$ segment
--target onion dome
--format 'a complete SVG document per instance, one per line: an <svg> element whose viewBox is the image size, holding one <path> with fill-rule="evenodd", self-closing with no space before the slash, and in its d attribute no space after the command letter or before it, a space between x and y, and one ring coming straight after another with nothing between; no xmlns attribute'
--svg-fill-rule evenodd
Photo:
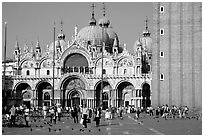
<svg viewBox="0 0 204 137"><path fill-rule="evenodd" d="M143 50L144 49L148 51L146 52L152 52L152 46L151 48L152 44L152 40L151 37L147 37L145 36L141 38L141 42Z"/></svg>
<svg viewBox="0 0 204 137"><path fill-rule="evenodd" d="M102 26L107 27L110 25L110 21L105 17L104 17L100 19L98 23L100 27L101 26L102 28Z"/></svg>
<svg viewBox="0 0 204 137"><path fill-rule="evenodd" d="M93 15L92 17L89 21L89 25L92 26L96 25L96 21Z"/></svg>
<svg viewBox="0 0 204 137"><path fill-rule="evenodd" d="M60 40L64 40L65 38L65 34L61 33L56 37Z"/></svg>

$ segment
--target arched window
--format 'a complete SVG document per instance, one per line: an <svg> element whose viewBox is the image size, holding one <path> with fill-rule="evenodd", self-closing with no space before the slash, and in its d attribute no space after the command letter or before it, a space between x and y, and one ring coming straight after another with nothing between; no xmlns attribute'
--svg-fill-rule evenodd
<svg viewBox="0 0 204 137"><path fill-rule="evenodd" d="M103 93L102 98L102 100L108 100L108 95L105 91L105 93Z"/></svg>
<svg viewBox="0 0 204 137"><path fill-rule="evenodd" d="M44 100L50 100L50 95L47 91L44 95Z"/></svg>
<svg viewBox="0 0 204 137"><path fill-rule="evenodd" d="M47 70L47 75L50 75L50 70Z"/></svg>
<svg viewBox="0 0 204 137"><path fill-rule="evenodd" d="M28 69L26 72L26 75L30 75L30 71Z"/></svg>

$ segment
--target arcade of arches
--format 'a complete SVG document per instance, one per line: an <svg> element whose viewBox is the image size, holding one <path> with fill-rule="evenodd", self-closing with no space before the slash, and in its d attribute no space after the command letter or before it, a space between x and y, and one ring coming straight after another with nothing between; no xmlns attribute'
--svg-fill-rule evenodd
<svg viewBox="0 0 204 137"><path fill-rule="evenodd" d="M110 105L115 107L133 105L137 107L147 107L151 105L150 94L150 86L148 83L144 83L140 88L135 88L131 82L125 81L120 82L116 85L115 89L109 82L109 81L105 80L101 83L100 77L97 79L88 79L83 75L89 74L93 74L92 70L89 66L87 59L82 54L76 53L72 53L66 57L63 63L62 72L64 74L69 74L62 82L56 81L56 85L60 85L60 89L56 89L55 85L55 94L54 92L55 103L60 103L63 107L68 106L78 105L82 105L86 104L89 107L97 107L102 106L103 109L107 109ZM52 97L52 85L47 81L40 81L35 86L32 91L30 85L26 83L20 83L16 88L15 94L20 99L29 107L32 105L41 107L44 106L50 106ZM86 83L92 83L92 87L87 87ZM116 79L108 79L113 82Z"/></svg>

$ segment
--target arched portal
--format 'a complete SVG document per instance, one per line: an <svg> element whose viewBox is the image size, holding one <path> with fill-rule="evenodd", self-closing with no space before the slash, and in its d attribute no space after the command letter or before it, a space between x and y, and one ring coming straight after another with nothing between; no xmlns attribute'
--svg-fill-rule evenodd
<svg viewBox="0 0 204 137"><path fill-rule="evenodd" d="M101 81L97 83L95 87L95 95L96 103L96 107L101 107L100 104L101 106L102 104L102 109L106 109L108 108L110 104L109 105L109 100L107 99L111 98L108 96L112 96L110 94L110 90L112 89L110 85L107 81L103 81L103 88L102 99L101 96Z"/></svg>
<svg viewBox="0 0 204 137"><path fill-rule="evenodd" d="M66 82L63 82L62 89L62 95L63 93L62 98L63 98L62 105L64 107L66 106L71 107L75 104L76 105L82 105L83 103L83 99L84 97L83 92L85 89L85 85L84 83L80 78L76 77L73 76L72 78L71 76L64 81Z"/></svg>
<svg viewBox="0 0 204 137"><path fill-rule="evenodd" d="M150 107L151 103L150 96L150 85L148 83L144 83L142 87L142 96L143 100L142 98L142 104L143 108Z"/></svg>
<svg viewBox="0 0 204 137"><path fill-rule="evenodd" d="M73 53L73 54L68 55L64 61L63 66L63 72L66 73L74 72L85 73L89 72L88 66L88 62L86 58L81 54L77 53Z"/></svg>
<svg viewBox="0 0 204 137"><path fill-rule="evenodd" d="M13 94L13 95L15 98L15 104L18 105L22 104L23 103L27 105L29 107L30 107L31 99L31 94L29 93L32 93L31 86L27 83L21 83L17 85Z"/></svg>
<svg viewBox="0 0 204 137"><path fill-rule="evenodd" d="M118 85L116 89L117 89L117 103L118 107L123 106L127 106L131 105L132 92L134 89L133 83L132 85L130 82L123 81L125 82L122 82Z"/></svg>
<svg viewBox="0 0 204 137"><path fill-rule="evenodd" d="M44 102L44 97L46 96L43 96L46 92L51 93L52 89L52 88L51 84L45 81L42 81L36 86L36 90L37 104L40 108L41 107L44 105L49 105L51 104L46 102L51 102L49 100L45 100Z"/></svg>

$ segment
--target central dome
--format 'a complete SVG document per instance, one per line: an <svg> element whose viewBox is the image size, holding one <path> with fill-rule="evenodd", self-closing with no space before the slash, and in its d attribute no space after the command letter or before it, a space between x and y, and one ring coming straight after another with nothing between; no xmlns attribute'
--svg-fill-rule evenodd
<svg viewBox="0 0 204 137"><path fill-rule="evenodd" d="M108 35L105 29L104 33L103 31L102 33L102 28L98 26L94 25L95 26L89 26L82 28L79 32L77 36L77 40L85 40L87 43L88 41L92 44L99 45L101 45L103 41L104 41L106 45L107 46L105 47L110 46L110 40ZM102 35L103 32L103 37Z"/></svg>

